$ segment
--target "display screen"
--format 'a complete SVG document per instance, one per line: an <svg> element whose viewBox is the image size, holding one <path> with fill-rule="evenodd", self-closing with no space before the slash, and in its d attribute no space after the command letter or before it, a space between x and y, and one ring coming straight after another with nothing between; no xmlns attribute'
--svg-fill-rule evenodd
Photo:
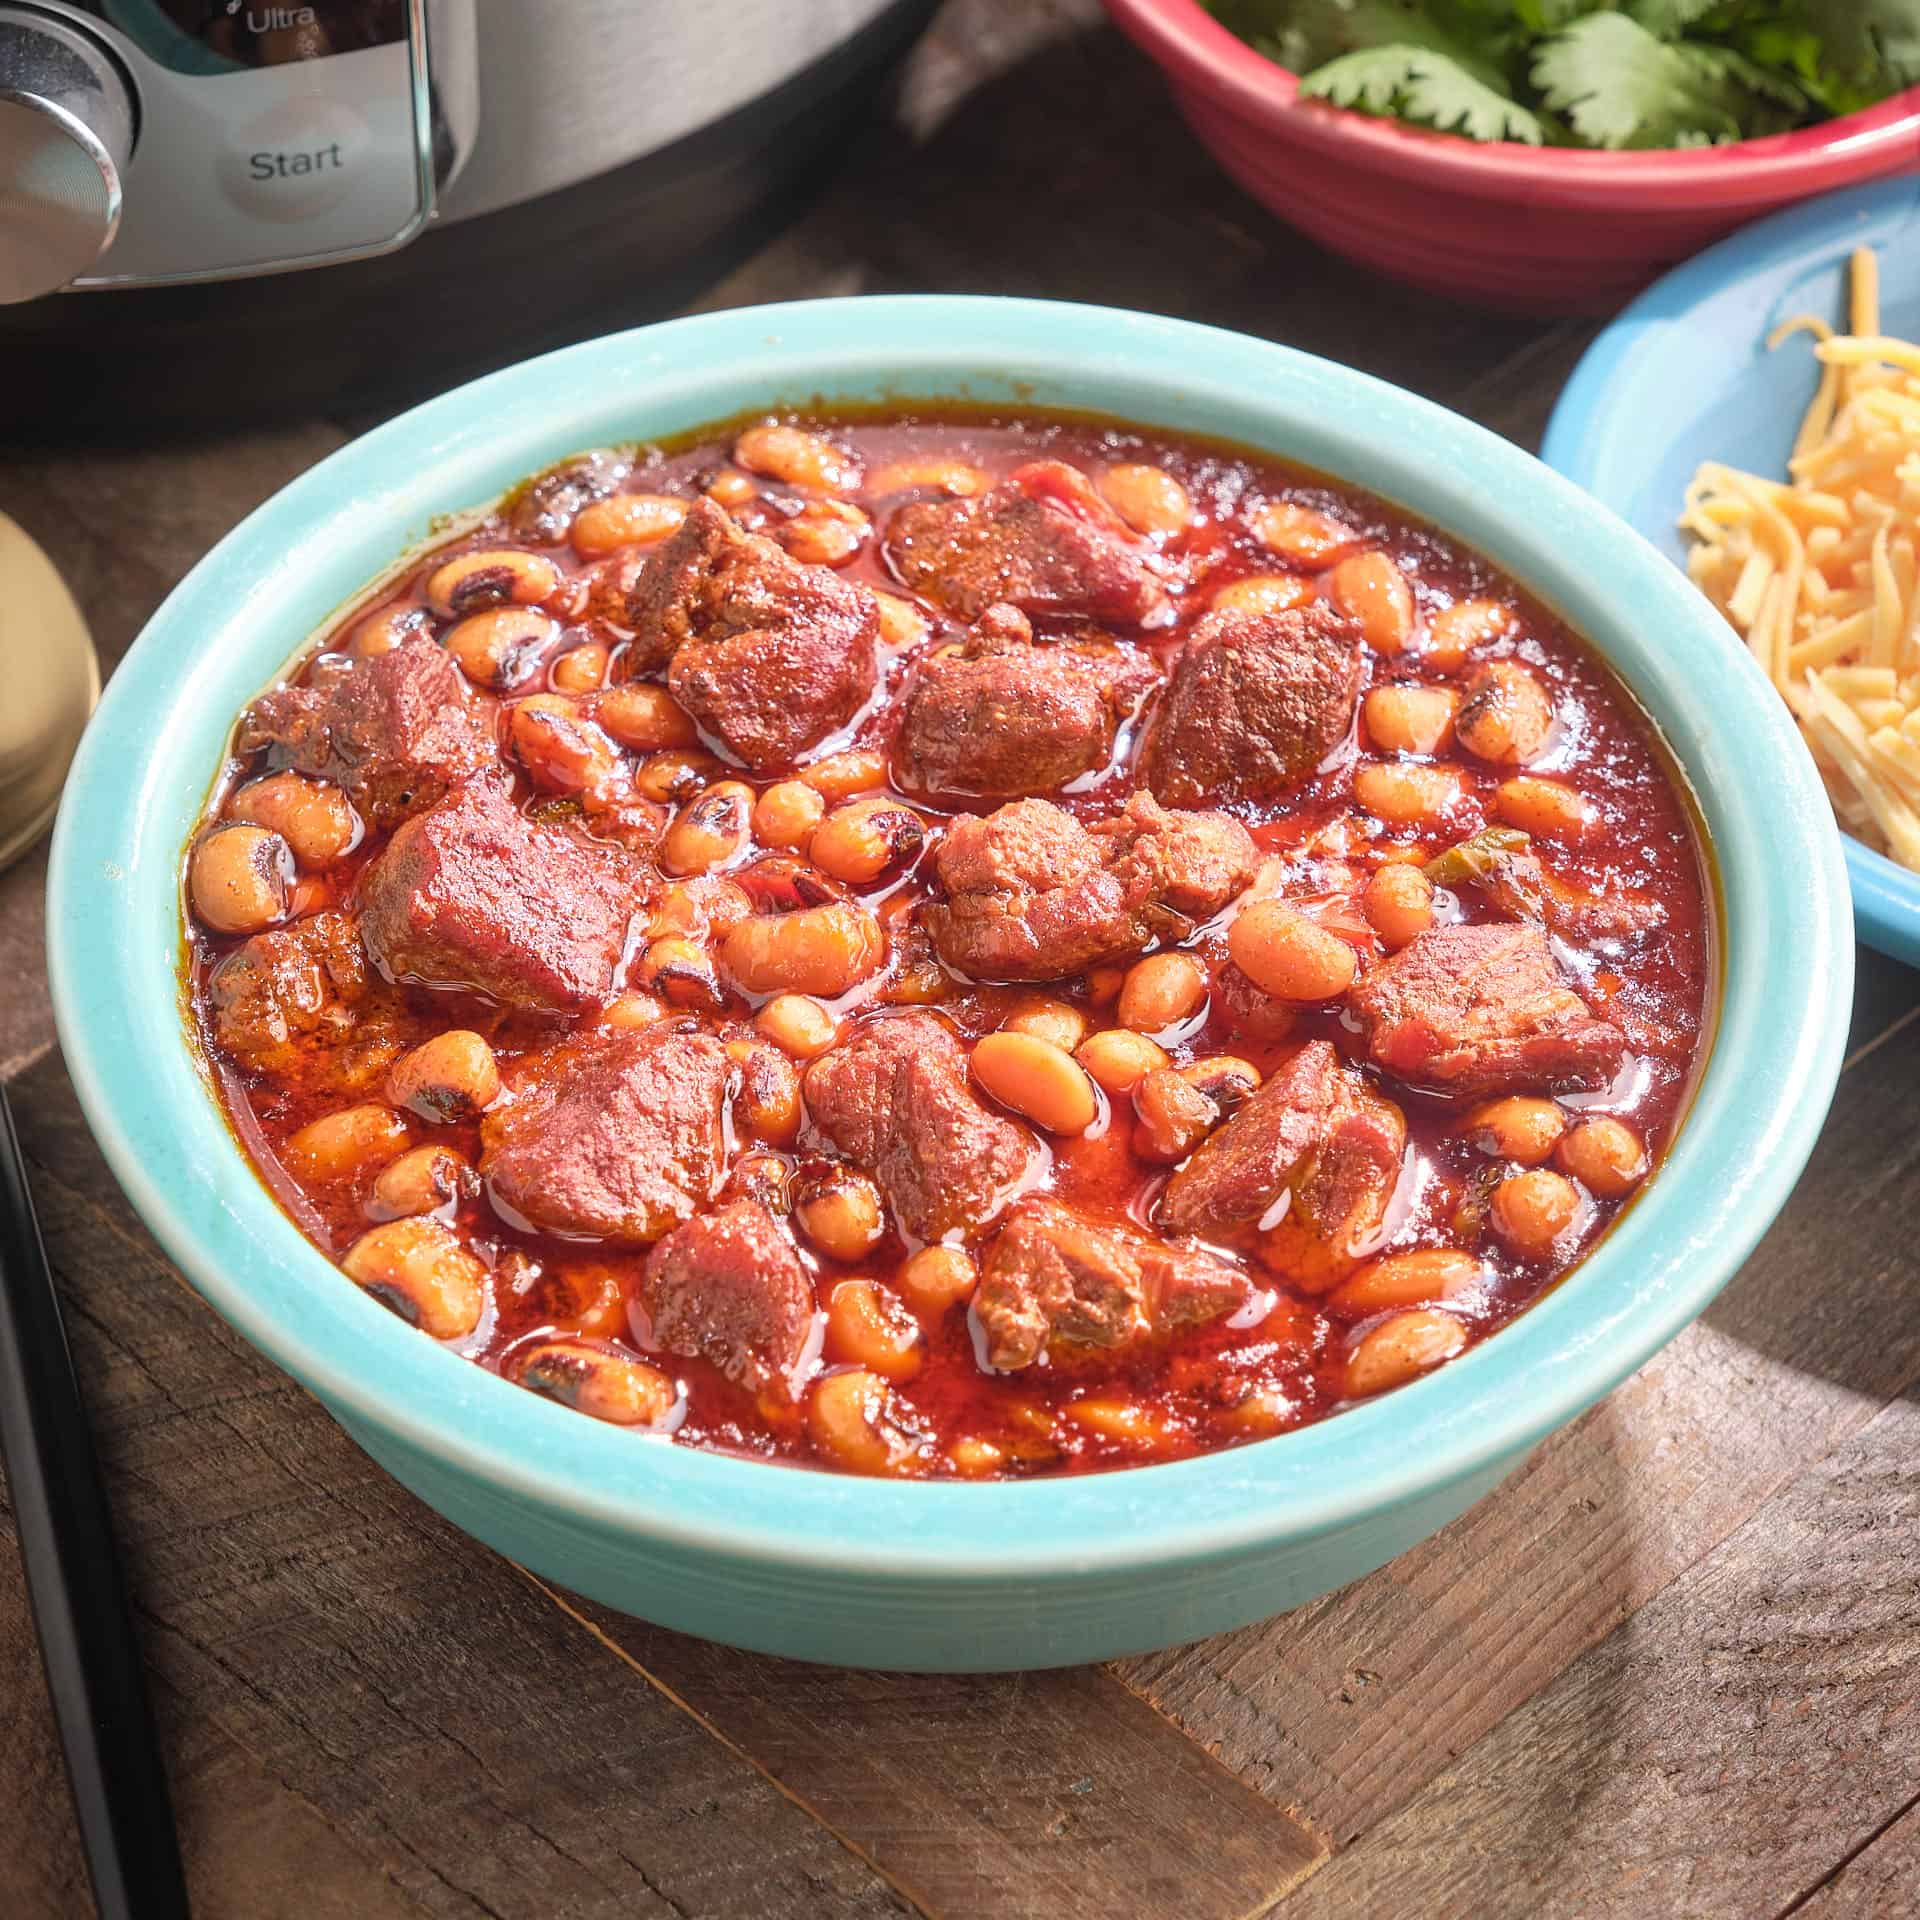
<svg viewBox="0 0 1920 1920"><path fill-rule="evenodd" d="M103 0L96 10L158 62L180 73L214 74L300 62L404 41L408 35L408 0L337 0L317 5L268 4L266 0Z"/></svg>

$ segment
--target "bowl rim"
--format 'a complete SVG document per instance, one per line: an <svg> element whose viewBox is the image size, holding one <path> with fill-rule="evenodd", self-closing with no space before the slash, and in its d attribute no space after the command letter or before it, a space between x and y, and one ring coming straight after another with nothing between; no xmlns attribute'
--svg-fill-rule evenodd
<svg viewBox="0 0 1920 1920"><path fill-rule="evenodd" d="M1589 497L1495 434L1380 381L1284 347L1192 323L1064 303L957 296L880 296L708 313L579 344L482 378L376 428L290 483L222 540L172 592L119 666L80 750L56 830L48 883L50 984L66 1065L104 1155L161 1245L224 1318L348 1422L528 1506L620 1537L625 1546L924 1588L1053 1581L1206 1563L1291 1540L1345 1532L1519 1454L1595 1400L1695 1317L1757 1241L1803 1168L1832 1095L1846 1038L1853 952L1844 875L1824 792L1757 666L1656 552ZM740 411L850 392L1076 406L1184 432L1224 434L1352 481L1444 527L1520 578L1616 664L1694 782L1719 862L1727 939L1718 1033L1685 1130L1639 1201L1573 1275L1500 1333L1434 1375L1289 1435L1172 1464L1013 1483L883 1482L664 1445L579 1417L422 1338L354 1287L299 1233L240 1154L187 1042L173 964L180 937L179 858L238 710L326 617L391 560L401 529L490 497L566 451L737 416ZM1733 799L1735 772L1758 763L1776 776ZM1721 667L1711 699L1698 689L1702 663Z"/></svg>
<svg viewBox="0 0 1920 1920"><path fill-rule="evenodd" d="M1509 198L1517 187L1535 204L1702 205L1776 192L1798 198L1885 165L1888 154L1905 143L1920 159L1920 85L1904 90L1873 106L1808 128L1712 148L1619 152L1534 147L1516 141L1478 142L1301 98L1298 76L1241 40L1194 0L1104 0L1116 23L1180 83L1199 89L1219 104L1297 142L1416 181L1423 187Z"/></svg>
<svg viewBox="0 0 1920 1920"><path fill-rule="evenodd" d="M1798 260L1811 243L1829 242L1840 253L1860 244L1862 223L1885 211L1907 213L1911 227L1920 227L1920 180L1904 175L1862 183L1785 208L1728 236L1665 273L1633 299L1589 343L1557 399L1542 440L1541 459L1617 512L1622 508L1596 485L1604 436L1592 431L1624 383L1645 376L1645 358L1634 350L1687 319L1699 306L1746 278ZM1841 832L1859 937L1864 943L1911 965L1920 965L1920 876L1858 839Z"/></svg>

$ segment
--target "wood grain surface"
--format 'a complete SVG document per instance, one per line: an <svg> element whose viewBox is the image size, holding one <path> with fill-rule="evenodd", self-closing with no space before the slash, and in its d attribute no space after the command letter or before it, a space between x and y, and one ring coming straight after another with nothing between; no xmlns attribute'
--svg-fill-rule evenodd
<svg viewBox="0 0 1920 1920"><path fill-rule="evenodd" d="M1920 1072L1920 977L1863 952L1851 1055L1823 1139L1793 1203L1705 1318L1446 1532L1354 1586L1276 1622L1113 1667L1000 1678L842 1674L714 1648L556 1593L453 1531L367 1462L311 1400L226 1331L164 1262L97 1157L55 1052L40 967L42 855L0 877L0 1046L106 1464L174 1784L197 1914L219 1918L658 1915L690 1920L918 1913L944 1920L1251 1920L1254 1915L1906 1916L1920 1910L1920 1271L1908 1222L1919 1167L1911 1115ZM1042 294L1175 312L1327 353L1440 399L1531 446L1591 328L1479 314L1381 283L1287 233L1229 186L1166 106L1161 81L1084 0L951 0L848 168L806 217L702 304L925 288ZM297 429L164 448L125 443L0 455L0 506L37 535L75 586L109 666L185 568L252 505L368 421L345 395L338 415ZM83 1914L84 1882L4 1507L0 1511L0 1782L11 1817L0 1857L0 1917Z"/></svg>

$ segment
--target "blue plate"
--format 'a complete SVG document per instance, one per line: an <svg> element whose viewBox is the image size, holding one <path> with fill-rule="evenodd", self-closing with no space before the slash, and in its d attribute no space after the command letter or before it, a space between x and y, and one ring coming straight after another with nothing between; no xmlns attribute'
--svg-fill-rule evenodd
<svg viewBox="0 0 1920 1920"><path fill-rule="evenodd" d="M1746 228L1659 280L1602 333L1580 363L1554 411L1542 451L1544 461L1597 496L1677 563L1684 564L1684 542L1675 525L1687 483L1702 460L1711 459L1782 478L1796 428L1814 391L1818 371L1805 341L1768 353L1764 339L1781 320L1806 311L1844 322L1848 256L1859 245L1873 246L1880 257L1883 329L1906 339L1920 338L1920 178L1907 176L1825 196ZM1911 965L1920 965L1920 877L1848 837L1845 851L1860 940Z"/></svg>

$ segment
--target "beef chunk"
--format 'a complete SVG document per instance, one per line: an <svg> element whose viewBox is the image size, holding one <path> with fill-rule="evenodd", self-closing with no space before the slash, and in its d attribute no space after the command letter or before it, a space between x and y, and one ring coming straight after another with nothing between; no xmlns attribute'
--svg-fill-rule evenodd
<svg viewBox="0 0 1920 1920"><path fill-rule="evenodd" d="M1059 807L1038 799L1014 802L983 818L965 817L951 825L936 855L936 872L949 897L926 908L926 924L944 961L974 979L1047 980L1140 953L1160 938L1184 938L1195 920L1215 912L1252 878L1256 853L1245 830L1223 815L1170 812L1142 793L1122 813L1087 829Z"/></svg>
<svg viewBox="0 0 1920 1920"><path fill-rule="evenodd" d="M481 1170L493 1200L507 1218L560 1233L635 1245L655 1241L716 1197L724 1168L723 1116L731 1067L724 1043L710 1034L665 1022L640 1029L600 1029L516 1064L507 1077L511 1100L489 1112L482 1124Z"/></svg>
<svg viewBox="0 0 1920 1920"><path fill-rule="evenodd" d="M1158 678L1153 665L1132 650L1087 640L1035 646L1026 618L1010 607L996 607L963 644L937 652L922 665L904 700L898 751L908 783L927 790L969 796L1011 797L1051 791L1109 764L1118 728Z"/></svg>
<svg viewBox="0 0 1920 1920"><path fill-rule="evenodd" d="M1192 631L1148 730L1140 761L1141 775L1157 797L1169 805L1191 806L1210 798L1264 798L1281 792L1312 774L1351 726L1362 673L1362 650L1358 626L1328 606L1269 613L1217 612L1204 617Z"/></svg>
<svg viewBox="0 0 1920 1920"><path fill-rule="evenodd" d="M774 1385L792 1389L793 1377L808 1354L815 1298L788 1229L756 1200L742 1198L675 1228L652 1250L638 1284L637 1299L654 1350L710 1361L727 1377L755 1391Z"/></svg>
<svg viewBox="0 0 1920 1920"><path fill-rule="evenodd" d="M369 955L390 979L476 991L509 1006L548 1011L580 1010L610 998L631 914L646 901L653 875L633 855L568 828L536 825L491 781L477 782L402 827L361 880L362 930Z"/></svg>
<svg viewBox="0 0 1920 1920"><path fill-rule="evenodd" d="M304 1058L347 1039L368 986L367 969L359 935L351 920L337 913L321 913L249 939L215 965L207 984L216 1042L236 1063L254 1070L283 1074L294 1070Z"/></svg>
<svg viewBox="0 0 1920 1920"><path fill-rule="evenodd" d="M625 611L633 639L621 662L627 676L666 669L669 690L703 728L750 768L765 769L790 763L850 719L875 687L879 612L872 592L824 568L795 561L770 539L742 530L717 504L703 498L693 502L681 527L660 546L633 583Z"/></svg>
<svg viewBox="0 0 1920 1920"><path fill-rule="evenodd" d="M951 1031L933 1015L914 1013L875 1019L808 1069L803 1089L812 1123L837 1150L873 1173L903 1231L926 1242L988 1225L998 1216L1029 1167L1030 1141L1022 1129L989 1111L970 1089L965 1052Z"/></svg>
<svg viewBox="0 0 1920 1920"><path fill-rule="evenodd" d="M417 635L387 653L337 666L320 684L278 687L258 698L241 722L236 743L242 753L271 746L276 763L341 785L373 828L385 830L436 802L498 757L490 708L472 695L467 682L437 642Z"/></svg>
<svg viewBox="0 0 1920 1920"><path fill-rule="evenodd" d="M1362 1024L1371 1057L1380 1067L1415 1086L1451 1094L1491 1094L1523 1089L1605 1086L1619 1066L1627 1042L1619 1026L1596 1016L1562 976L1543 930L1532 925L1486 924L1434 927L1369 972L1350 993L1349 1005Z"/></svg>
<svg viewBox="0 0 1920 1920"><path fill-rule="evenodd" d="M1147 1336L1230 1313L1250 1298L1250 1284L1242 1273L1198 1249L1176 1247L1115 1222L1096 1223L1055 1200L1036 1196L1019 1202L989 1251L974 1307L986 1335L989 1364L1004 1370L1021 1369L1062 1345L1113 1349Z"/></svg>
<svg viewBox="0 0 1920 1920"><path fill-rule="evenodd" d="M888 555L899 579L963 619L974 620L996 602L1005 601L1036 617L1078 616L1137 624L1163 624L1171 605L1142 548L1078 470L1056 460L1023 464L984 495L905 505L894 513L888 529Z"/></svg>
<svg viewBox="0 0 1920 1920"><path fill-rule="evenodd" d="M1383 1220L1399 1175L1406 1134L1400 1110L1373 1093L1325 1041L1312 1041L1295 1053L1236 1114L1208 1138L1171 1180L1160 1205L1163 1221L1176 1230L1229 1238L1252 1232L1278 1237L1285 1267L1327 1272L1358 1255Z"/></svg>

